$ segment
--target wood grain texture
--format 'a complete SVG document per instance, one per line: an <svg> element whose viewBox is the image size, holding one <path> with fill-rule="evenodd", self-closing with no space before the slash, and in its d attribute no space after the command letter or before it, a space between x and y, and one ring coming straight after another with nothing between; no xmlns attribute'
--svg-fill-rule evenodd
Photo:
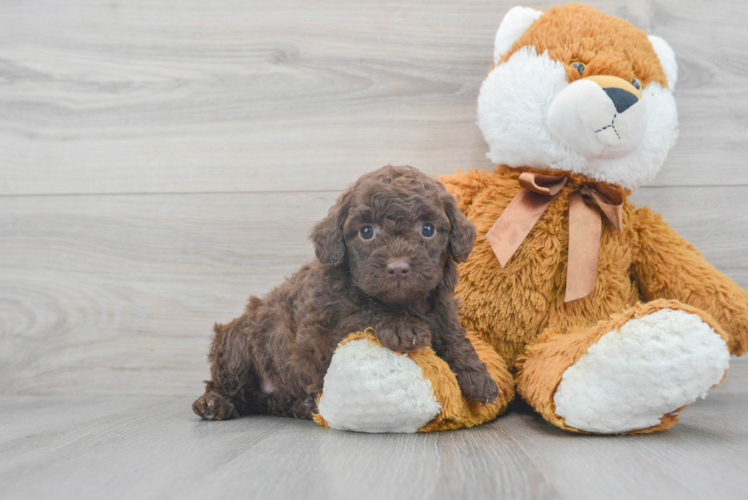
<svg viewBox="0 0 748 500"><path fill-rule="evenodd" d="M200 381L208 376L206 355L213 322L227 321L240 314L250 294L263 294L314 256L306 236L314 221L322 217L335 197L333 193L286 194L163 195L30 197L0 198L0 327L0 393L11 394L188 394L199 390Z"/></svg>
<svg viewBox="0 0 748 500"><path fill-rule="evenodd" d="M314 256L307 235L314 222L324 215L338 193L317 193L49 196L0 197L0 381L0 394L76 395L194 395L208 374L206 355L212 324L238 316L250 294L263 295ZM691 240L717 267L748 289L747 235L735 227L748 227L748 210L734 210L747 205L748 187L644 188L633 198L664 212L666 218L685 237Z"/></svg>
<svg viewBox="0 0 748 500"><path fill-rule="evenodd" d="M199 2L180 3L166 0L106 2L40 0L2 3L0 16L0 194L271 191L288 190L340 190L350 178L387 163L411 164L436 175L467 167L488 168L485 145L474 122L477 92L491 60L493 37L501 17L516 1L476 0L396 1L286 0ZM681 118L681 137L654 185L697 185L748 184L748 172L744 167L748 129L745 89L748 78L748 58L743 20L748 14L748 3L723 0L708 2L668 0L600 1L590 2L668 40L678 55L681 72L676 91ZM556 2L540 0L533 5L543 8Z"/></svg>
<svg viewBox="0 0 748 500"><path fill-rule="evenodd" d="M748 482L746 475L748 436L748 363L734 369L731 379L682 413L682 422L670 431L644 436L582 436L566 433L523 411L514 412L487 425L468 430L421 435L369 435L329 430L307 421L259 416L224 422L203 422L190 412L190 398L94 398L0 397L0 499L41 500L56 498L99 499L157 498L162 499L244 498L415 499L582 499L619 498L656 499L743 498Z"/></svg>

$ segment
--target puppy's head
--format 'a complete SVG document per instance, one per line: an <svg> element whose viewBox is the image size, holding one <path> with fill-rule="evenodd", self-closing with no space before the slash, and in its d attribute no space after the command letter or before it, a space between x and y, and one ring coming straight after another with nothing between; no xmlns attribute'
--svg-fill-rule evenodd
<svg viewBox="0 0 748 500"><path fill-rule="evenodd" d="M474 227L459 210L455 198L438 182L412 167L397 167L387 166L363 176L341 195L326 217L315 226L311 234L318 260L325 265L348 267L355 285L368 295L387 303L405 304L414 302L441 285L450 293L455 287L456 267L454 263L466 260L472 248L476 235Z"/></svg>

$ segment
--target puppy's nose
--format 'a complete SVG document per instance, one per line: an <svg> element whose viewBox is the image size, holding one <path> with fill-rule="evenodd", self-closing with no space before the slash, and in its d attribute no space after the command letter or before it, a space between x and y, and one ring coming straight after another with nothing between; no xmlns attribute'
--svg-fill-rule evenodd
<svg viewBox="0 0 748 500"><path fill-rule="evenodd" d="M410 267L408 263L403 261L394 261L387 264L386 270L390 277L396 279L401 279L405 277L410 271Z"/></svg>

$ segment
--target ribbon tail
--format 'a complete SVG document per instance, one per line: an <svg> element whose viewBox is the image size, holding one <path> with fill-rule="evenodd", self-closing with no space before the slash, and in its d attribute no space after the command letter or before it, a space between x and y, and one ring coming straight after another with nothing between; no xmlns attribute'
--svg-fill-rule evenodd
<svg viewBox="0 0 748 500"><path fill-rule="evenodd" d="M594 199L596 203L602 212L618 232L622 232L623 228L622 216L623 210L623 201L619 194L615 192L613 192L617 197L612 200L610 195L604 198L593 190L590 190L590 194Z"/></svg>
<svg viewBox="0 0 748 500"><path fill-rule="evenodd" d="M601 214L598 208L587 205L579 191L569 196L569 242L565 302L570 302L590 295L594 292L602 226Z"/></svg>
<svg viewBox="0 0 748 500"><path fill-rule="evenodd" d="M491 228L485 235L503 269L552 201L553 196L532 192L522 188L509 204Z"/></svg>

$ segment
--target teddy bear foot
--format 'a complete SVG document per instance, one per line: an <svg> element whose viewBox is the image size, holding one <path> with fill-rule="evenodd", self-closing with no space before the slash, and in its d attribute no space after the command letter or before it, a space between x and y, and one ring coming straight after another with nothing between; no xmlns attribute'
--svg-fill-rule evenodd
<svg viewBox="0 0 748 500"><path fill-rule="evenodd" d="M620 327L605 334L575 363L565 370L553 398L556 414L564 419L566 426L581 431L600 433L622 433L636 431L648 431L669 427L678 421L672 414L702 397L724 377L729 364L729 351L723 338L698 315L681 310L665 308L642 316L634 316Z"/></svg>
<svg viewBox="0 0 748 500"><path fill-rule="evenodd" d="M431 347L427 346L411 353L399 353L384 346L371 328L362 332L353 332L338 345L324 379L323 389L318 399L317 411L311 417L320 425L340 430L376 433L389 432L398 433L429 432L471 427L492 420L505 411L515 394L513 378L505 363L491 347L469 332L467 336L487 370L489 380L480 380L481 400L494 398L489 404L469 399L462 392L457 377L446 362L437 356ZM492 383L494 392L487 390Z"/></svg>
<svg viewBox="0 0 748 500"><path fill-rule="evenodd" d="M412 359L384 347L373 339L362 337L350 341L338 347L326 374L322 393L318 405L320 414L325 420L328 426L335 429L374 433L392 432L397 433L415 433L439 414L442 408L435 398L430 382L424 379L423 371Z"/></svg>

